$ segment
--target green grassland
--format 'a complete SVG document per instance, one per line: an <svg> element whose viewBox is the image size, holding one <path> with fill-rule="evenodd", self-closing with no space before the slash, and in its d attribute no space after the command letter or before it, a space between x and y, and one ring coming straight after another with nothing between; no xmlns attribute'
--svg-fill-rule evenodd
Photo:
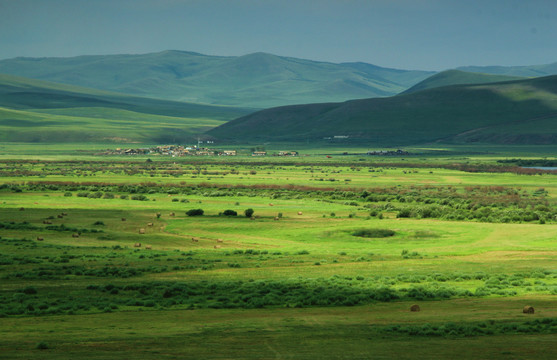
<svg viewBox="0 0 557 360"><path fill-rule="evenodd" d="M0 159L0 351L5 358L198 358L295 359L318 358L555 358L557 274L554 267L557 254L557 184L553 173L526 174L496 171L496 157L470 159L471 165L488 164L486 172L464 171L449 167L457 158L416 159L404 166L402 159L380 160L355 156L326 158L316 155L295 159L239 157L235 159L138 159L84 156L80 161L65 160L56 152L47 159ZM202 216L187 216L191 209L204 209ZM521 313L526 304L535 308L535 314ZM421 312L409 312L414 303L421 307ZM225 210L234 210L238 216L224 216ZM254 210L251 218L243 215L246 209Z"/></svg>

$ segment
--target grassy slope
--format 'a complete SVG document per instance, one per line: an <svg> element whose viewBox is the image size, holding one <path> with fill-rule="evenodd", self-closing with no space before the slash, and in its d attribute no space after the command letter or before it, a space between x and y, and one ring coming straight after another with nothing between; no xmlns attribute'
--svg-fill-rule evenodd
<svg viewBox="0 0 557 360"><path fill-rule="evenodd" d="M22 78L8 75L0 75L0 141L52 142L106 141L133 142L175 142L185 138L194 136L235 117L246 113L246 110L136 97L103 91Z"/></svg>
<svg viewBox="0 0 557 360"><path fill-rule="evenodd" d="M497 142L509 124L524 128L526 136L519 141L515 138L504 138L503 142L511 143L515 141L529 144L544 143L554 144L557 140L553 125L557 109L557 75L548 77L483 85L461 85L430 89L410 94L406 94L383 99L371 99L350 101L343 103L315 104L274 108L254 113L225 124L208 132L212 136L243 141L254 139L269 141L293 141L318 140L328 136L349 135L354 139L377 144L399 145L437 141L460 142L474 141L469 132L481 131L484 142Z"/></svg>
<svg viewBox="0 0 557 360"><path fill-rule="evenodd" d="M342 101L350 99L393 95L430 76L433 72L393 70L366 64L337 64L283 57L262 53L258 53L237 57L219 57L179 51L167 51L158 53L138 55L88 56L69 58L19 58L0 61L0 72L33 78L152 97L186 101L262 108L266 107L299 103L334 101Z"/></svg>
<svg viewBox="0 0 557 360"><path fill-rule="evenodd" d="M445 86L471 84L479 84L501 82L506 81L519 80L522 78L515 76L497 75L477 73L473 73L457 70L447 70L432 76L417 84L402 93L406 94L428 89Z"/></svg>

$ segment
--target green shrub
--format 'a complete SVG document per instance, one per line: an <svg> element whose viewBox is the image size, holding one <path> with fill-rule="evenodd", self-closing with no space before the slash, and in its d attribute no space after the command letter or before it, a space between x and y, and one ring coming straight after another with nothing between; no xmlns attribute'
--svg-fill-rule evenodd
<svg viewBox="0 0 557 360"><path fill-rule="evenodd" d="M237 212L233 210L225 210L223 213L224 216L237 216Z"/></svg>
<svg viewBox="0 0 557 360"><path fill-rule="evenodd" d="M252 217L254 213L254 210L251 208L249 208L245 210L244 213L246 217Z"/></svg>
<svg viewBox="0 0 557 360"><path fill-rule="evenodd" d="M200 216L204 215L204 211L201 209L191 209L186 212L187 217L188 216Z"/></svg>

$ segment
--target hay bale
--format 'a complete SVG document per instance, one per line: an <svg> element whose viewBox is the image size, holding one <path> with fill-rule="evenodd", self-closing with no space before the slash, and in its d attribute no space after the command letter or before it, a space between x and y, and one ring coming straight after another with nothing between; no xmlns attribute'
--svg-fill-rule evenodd
<svg viewBox="0 0 557 360"><path fill-rule="evenodd" d="M146 226L152 227L153 225L153 223L151 222L146 224L148 225Z"/></svg>
<svg viewBox="0 0 557 360"><path fill-rule="evenodd" d="M72 236L74 238L78 238L80 235L77 233L73 233Z"/></svg>
<svg viewBox="0 0 557 360"><path fill-rule="evenodd" d="M141 247L141 243L136 243L135 242L134 247L139 248L137 247Z"/></svg>
<svg viewBox="0 0 557 360"><path fill-rule="evenodd" d="M250 216L250 220L255 220L255 217L252 216L251 218Z"/></svg>
<svg viewBox="0 0 557 360"><path fill-rule="evenodd" d="M214 249L219 249L222 247L220 245L216 245L215 244Z"/></svg>
<svg viewBox="0 0 557 360"><path fill-rule="evenodd" d="M146 245L145 248L147 250L151 250L152 248L152 246L150 245Z"/></svg>
<svg viewBox="0 0 557 360"><path fill-rule="evenodd" d="M195 238L192 237L192 242L198 242L199 240Z"/></svg>
<svg viewBox="0 0 557 360"><path fill-rule="evenodd" d="M217 241L216 239L217 243L223 243L223 239L217 239Z"/></svg>
<svg viewBox="0 0 557 360"><path fill-rule="evenodd" d="M524 306L523 311L523 313L528 314L534 314L534 312L535 312L533 307L531 306Z"/></svg>
<svg viewBox="0 0 557 360"><path fill-rule="evenodd" d="M304 214L300 211L299 210L298 215L302 215Z"/></svg>
<svg viewBox="0 0 557 360"><path fill-rule="evenodd" d="M274 217L274 220L277 221L279 220L279 217Z"/></svg>
<svg viewBox="0 0 557 360"><path fill-rule="evenodd" d="M140 228L139 230L139 234L145 234L145 229L144 228Z"/></svg>
<svg viewBox="0 0 557 360"><path fill-rule="evenodd" d="M37 237L37 241L42 241L45 239L42 237Z"/></svg>
<svg viewBox="0 0 557 360"><path fill-rule="evenodd" d="M415 304L411 306L410 309L411 312L419 312L421 310L419 305Z"/></svg>
<svg viewBox="0 0 557 360"><path fill-rule="evenodd" d="M174 217L175 215L174 211L173 213L172 211L169 215L169 216Z"/></svg>

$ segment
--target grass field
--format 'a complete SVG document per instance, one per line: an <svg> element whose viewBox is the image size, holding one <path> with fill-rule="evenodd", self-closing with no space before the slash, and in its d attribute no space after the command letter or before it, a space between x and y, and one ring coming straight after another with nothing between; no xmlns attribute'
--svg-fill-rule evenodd
<svg viewBox="0 0 557 360"><path fill-rule="evenodd" d="M352 156L325 158L317 152L297 159L268 158L188 159L97 157L87 152L77 161L68 159L80 153L53 149L37 162L33 147L22 144L0 158L0 354L7 359L125 358L292 359L438 358L555 359L557 323L557 273L554 268L557 257L557 185L554 174L529 175L494 171L503 156L491 154L447 156L425 155L419 158L375 159ZM488 166L489 172L468 172L449 167L456 162ZM187 216L191 209L203 209L203 216ZM535 314L522 313L525 305L535 308ZM226 210L234 210L238 216L224 216ZM247 209L253 209L252 217L243 216ZM410 307L417 304L421 311L411 312Z"/></svg>

